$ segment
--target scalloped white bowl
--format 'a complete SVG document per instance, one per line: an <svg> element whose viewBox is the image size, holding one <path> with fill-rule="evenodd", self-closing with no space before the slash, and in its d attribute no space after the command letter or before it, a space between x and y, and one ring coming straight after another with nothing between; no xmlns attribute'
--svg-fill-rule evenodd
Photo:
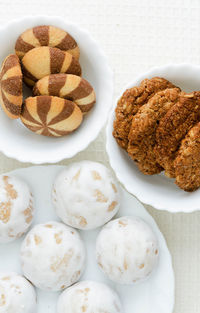
<svg viewBox="0 0 200 313"><path fill-rule="evenodd" d="M174 305L174 291L175 283L171 255L165 240L156 223L150 215L140 203L122 188L122 199L119 212L116 217L125 216L137 216L141 218L149 224L157 237L159 244L159 258L157 266L147 280L130 286L117 284L109 280L98 267L95 257L95 249L96 239L101 228L88 231L80 231L80 234L86 246L87 253L86 268L81 280L95 280L107 284L118 293L122 301L124 309L123 313L172 313ZM59 172L65 168L64 166L36 166L18 169L7 174L16 176L26 181L30 187L33 193L36 210L33 224L43 223L51 220L59 221L52 204L51 197L52 184ZM24 237L9 244L0 244L0 267L1 271L14 271L21 274L21 269L19 255L19 250ZM37 310L33 313L56 313L56 305L57 299L60 293L56 292L43 291L36 288L37 294Z"/></svg>
<svg viewBox="0 0 200 313"><path fill-rule="evenodd" d="M79 129L70 135L58 138L50 138L37 135L30 131L18 120L11 120L5 115L2 109L0 111L0 122L1 126L0 139L0 151L9 157L14 158L22 162L30 162L35 164L50 163L56 163L66 158L70 158L86 148L93 140L95 140L106 121L112 104L113 86L113 75L105 55L101 48L87 31L70 22L65 22L64 19L57 17L48 17L42 16L30 17L32 16L16 20L11 22L0 28L1 47L0 54L0 63L9 54L14 52L15 41L20 34L28 28L39 25L53 25L61 28L69 32L76 40L80 48L80 62L82 69L82 75L91 83L95 90L97 101L93 109L85 116L82 124Z"/></svg>
<svg viewBox="0 0 200 313"><path fill-rule="evenodd" d="M116 106L117 100L116 100L109 118L106 131L107 140L106 144L106 148L109 158L111 166L115 172L117 177L127 190L129 192L138 198L142 202L160 210L166 210L174 213L177 212L184 212L189 213L200 209L200 189L192 193L188 193L180 189L174 184L174 180L168 178L163 174L148 176L141 173L125 151L118 146L112 134L113 128L113 123L115 115L114 111ZM200 66L198 66L189 64L171 65L156 67L145 73L140 76L123 88L118 97L119 98L126 89L138 85L143 79L158 76L166 78L186 92L189 92L195 90L200 90Z"/></svg>

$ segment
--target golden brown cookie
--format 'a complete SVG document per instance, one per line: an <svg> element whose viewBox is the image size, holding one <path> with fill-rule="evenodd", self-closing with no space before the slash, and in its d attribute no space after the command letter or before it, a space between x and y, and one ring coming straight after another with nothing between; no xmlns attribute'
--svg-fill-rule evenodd
<svg viewBox="0 0 200 313"><path fill-rule="evenodd" d="M179 100L167 113L160 121L159 125L156 132L156 144L154 150L158 162L165 170L165 174L169 177L175 177L174 160L182 140L190 129L200 120L200 92L193 92L189 94L184 94L180 96Z"/></svg>
<svg viewBox="0 0 200 313"><path fill-rule="evenodd" d="M176 158L174 162L176 180L176 184L182 189L186 191L193 191L200 187L200 123L198 123L189 131L185 138L182 142Z"/></svg>
<svg viewBox="0 0 200 313"><path fill-rule="evenodd" d="M70 74L53 74L40 79L35 85L33 91L34 95L49 95L56 96L70 100L74 102L78 105L82 112L86 113L92 108L96 100L95 93L93 88L88 81L78 76Z"/></svg>
<svg viewBox="0 0 200 313"><path fill-rule="evenodd" d="M20 35L16 41L15 50L19 58L21 58L30 50L36 47L44 46L48 46L58 48L62 50L66 51L71 54L77 59L79 59L80 52L77 44L73 37L63 30L54 26L41 25L43 26L37 26L33 28L27 30Z"/></svg>
<svg viewBox="0 0 200 313"><path fill-rule="evenodd" d="M128 137L131 126L132 119L133 117L141 106L148 102L149 99L157 92L163 90L167 88L171 88L176 87L171 83L163 78L157 77L149 79L144 79L139 86L134 87L126 90L118 101L117 106L115 112L115 119L113 127L113 134L119 146L127 150L128 144Z"/></svg>
<svg viewBox="0 0 200 313"><path fill-rule="evenodd" d="M30 97L25 100L25 103L20 117L24 125L32 131L40 135L57 137L66 135L70 133L79 127L82 121L82 113L78 106L74 102L57 97L49 96L39 96L35 97Z"/></svg>
<svg viewBox="0 0 200 313"><path fill-rule="evenodd" d="M81 76L81 68L79 62L69 53L56 48L46 47L39 47L33 49L26 53L22 60L24 80L29 86L33 86L36 81L46 76L51 74L62 73L67 73L76 75Z"/></svg>
<svg viewBox="0 0 200 313"><path fill-rule="evenodd" d="M2 107L5 112L10 118L14 119L19 118L21 111L23 97L22 96L22 73L20 64L19 60L17 56L13 54L7 56L3 62L0 75L0 99Z"/></svg>
<svg viewBox="0 0 200 313"><path fill-rule="evenodd" d="M171 88L158 92L145 104L138 110L137 114L133 116L131 128L129 134L128 153L134 161L136 161L139 168L144 174L149 175L156 174L162 171L163 169L157 162L156 157L154 152L154 148L156 141L156 130L159 124L160 119L164 116L169 109L178 101L180 92L180 88Z"/></svg>

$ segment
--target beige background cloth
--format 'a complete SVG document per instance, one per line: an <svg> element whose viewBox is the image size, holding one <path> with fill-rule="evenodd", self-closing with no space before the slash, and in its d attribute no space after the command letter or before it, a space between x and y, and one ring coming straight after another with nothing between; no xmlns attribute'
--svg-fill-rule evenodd
<svg viewBox="0 0 200 313"><path fill-rule="evenodd" d="M10 20L28 15L58 15L70 20L89 30L93 37L98 40L108 57L111 66L115 74L115 96L118 95L123 86L133 79L139 74L153 67L169 63L189 63L200 64L200 0L194 0L112 0L108 1L104 0L33 0L0 0L0 26ZM147 206L148 211L152 214L166 238L170 250L172 254L176 281L176 300L174 313L200 313L200 213L186 214L173 214L158 211ZM72 159L63 161L59 164L66 164L70 162L85 159L100 161L109 165L108 158L105 151L105 134L103 130L98 138L85 150ZM6 172L17 168L30 166L30 164L24 164L8 158L0 153L0 173Z"/></svg>

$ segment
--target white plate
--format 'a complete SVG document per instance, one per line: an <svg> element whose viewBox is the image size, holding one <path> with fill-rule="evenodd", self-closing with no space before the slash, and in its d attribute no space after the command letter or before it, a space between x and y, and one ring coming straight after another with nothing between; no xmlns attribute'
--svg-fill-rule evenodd
<svg viewBox="0 0 200 313"><path fill-rule="evenodd" d="M166 210L172 212L185 212L189 213L196 210L200 210L200 189L191 193L186 192L178 188L173 179L169 179L162 173L158 175L152 175L150 176L142 174L134 163L125 151L119 147L112 135L113 127L113 123L115 115L114 109L115 110L117 99L116 100L108 121L106 132L107 141L106 144L106 148L109 158L111 166L115 172L117 177L127 190L134 195L141 201L146 204L150 205L159 210ZM141 80L157 76L166 78L184 91L189 92L196 90L200 90L200 66L198 66L187 64L182 64L178 65L170 65L154 68L148 72L142 75L124 87L118 97L119 98L126 89L140 84Z"/></svg>
<svg viewBox="0 0 200 313"><path fill-rule="evenodd" d="M174 277L171 256L162 233L159 230L155 222L142 205L133 197L122 189L122 205L118 216L131 215L135 215L142 218L151 225L158 238L160 247L160 256L158 266L149 279L132 287L128 286L120 286L111 282L103 275L95 261L95 240L100 230L86 231L81 231L81 235L87 247L87 262L86 271L80 280L94 280L106 283L116 290L120 296L122 300L124 308L124 313L172 313L174 304ZM30 186L33 192L35 199L35 206L37 210L34 221L34 223L41 223L53 220L60 220L56 217L51 202L51 190L54 179L60 170L64 168L60 166L46 166L42 167L32 167L24 169L19 169L9 173L17 176L25 180ZM22 238L15 242L7 245L0 245L0 271L5 270L21 272L19 258L19 251ZM38 308L37 313L55 313L57 297L59 293L51 293L38 290Z"/></svg>
<svg viewBox="0 0 200 313"><path fill-rule="evenodd" d="M88 80L95 89L97 101L93 109L85 116L82 124L79 129L70 135L58 138L50 138L37 135L29 130L18 120L12 120L7 117L1 109L0 112L0 122L1 126L0 139L0 151L9 157L14 158L22 162L30 162L35 164L50 163L56 163L66 158L70 158L87 147L98 135L105 123L112 103L113 87L113 76L106 57L100 46L95 41L87 31L68 21L68 17L66 21L58 17L37 16L35 17L27 17L13 21L0 28L1 49L0 50L0 64L8 54L13 53L16 40L19 35L28 28L38 25L53 25L61 28L69 32L76 40L80 48L80 63L82 67L82 76Z"/></svg>

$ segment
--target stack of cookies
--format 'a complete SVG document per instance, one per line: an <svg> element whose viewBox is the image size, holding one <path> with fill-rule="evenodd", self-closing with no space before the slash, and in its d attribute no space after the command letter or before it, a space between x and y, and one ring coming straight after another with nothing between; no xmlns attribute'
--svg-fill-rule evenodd
<svg viewBox="0 0 200 313"><path fill-rule="evenodd" d="M77 129L82 123L83 117L93 106L96 100L94 90L88 81L81 77L82 70L79 61L80 50L75 40L65 31L53 26L37 26L22 33L17 40L15 46L15 50L16 54L11 54L6 57L2 65L0 76L0 99L2 107L7 115L13 119L20 118L24 125L32 131L40 135L56 137L66 135ZM33 97L29 97L23 102L23 92L22 88L23 82L32 89Z"/></svg>
<svg viewBox="0 0 200 313"><path fill-rule="evenodd" d="M147 175L157 174L164 170L167 177L176 178L176 184L182 189L186 191L193 191L200 187L200 91L185 93L164 78L156 77L149 79L144 79L140 85L126 90L117 103L113 134L119 146L126 150L131 158L135 161L141 172Z"/></svg>

